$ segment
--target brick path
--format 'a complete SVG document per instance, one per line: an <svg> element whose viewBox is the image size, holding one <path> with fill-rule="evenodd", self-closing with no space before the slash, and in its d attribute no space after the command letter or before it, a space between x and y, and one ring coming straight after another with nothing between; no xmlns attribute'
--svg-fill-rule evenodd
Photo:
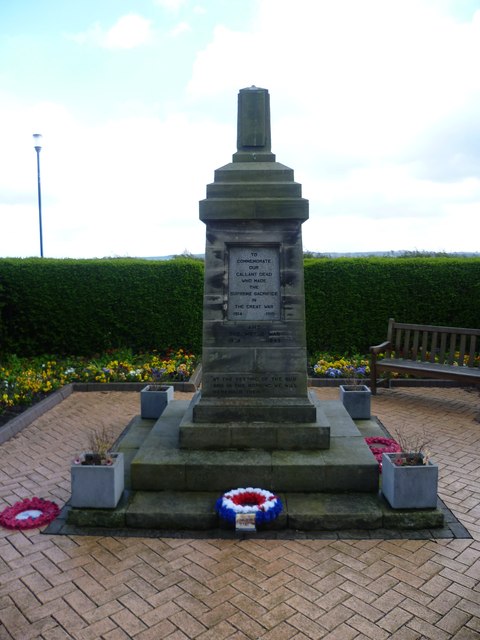
<svg viewBox="0 0 480 640"><path fill-rule="evenodd" d="M137 639L262 640L373 639L456 638L466 640L480 637L480 423L476 421L480 407L478 390L416 389L381 390L373 400L373 411L391 431L399 427L425 429L434 437L432 447L435 461L440 465L440 495L470 532L474 539L429 540L243 540L153 539L43 535L37 530L16 533L0 528L0 639ZM64 503L69 497L69 462L85 445L85 434L90 428L105 424L120 433L138 410L138 393L75 393L0 447L0 509L25 497L36 495ZM337 398L337 389L319 389L320 398Z"/></svg>

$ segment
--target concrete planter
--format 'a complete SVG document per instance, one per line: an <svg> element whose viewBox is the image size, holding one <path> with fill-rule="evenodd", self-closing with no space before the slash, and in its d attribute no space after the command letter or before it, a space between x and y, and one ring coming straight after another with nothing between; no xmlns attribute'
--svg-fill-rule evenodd
<svg viewBox="0 0 480 640"><path fill-rule="evenodd" d="M115 508L119 501L124 489L124 460L123 453L116 453L111 455L114 460L113 465L91 465L71 464L71 489L72 493L70 503L72 507L81 508Z"/></svg>
<svg viewBox="0 0 480 640"><path fill-rule="evenodd" d="M371 416L371 390L365 385L340 385L340 399L352 419L369 419Z"/></svg>
<svg viewBox="0 0 480 640"><path fill-rule="evenodd" d="M173 400L174 390L173 386L152 384L147 386L140 391L141 415L142 418L151 419L156 419L160 417L169 402Z"/></svg>
<svg viewBox="0 0 480 640"><path fill-rule="evenodd" d="M400 466L394 463L399 457L406 454L390 453L382 453L382 492L393 509L416 509L435 508L437 504L438 470L438 466L430 461L425 465L406 465Z"/></svg>

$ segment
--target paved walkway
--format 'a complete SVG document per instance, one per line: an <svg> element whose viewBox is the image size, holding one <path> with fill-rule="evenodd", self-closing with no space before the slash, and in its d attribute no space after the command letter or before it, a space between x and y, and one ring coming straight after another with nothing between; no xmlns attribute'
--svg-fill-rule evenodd
<svg viewBox="0 0 480 640"><path fill-rule="evenodd" d="M479 391L416 388L383 390L373 399L373 411L391 432L399 427L431 433L433 457L440 467L440 495L472 535L472 539L437 540L245 540L151 539L45 535L36 530L16 533L0 528L0 639L83 639L254 640L379 639L450 638L466 640L480 637L480 423L476 421L480 407ZM29 426L16 437L0 446L0 510L22 498L35 495L54 500L61 506L69 497L69 466L71 458L85 447L87 430L104 424L120 433L138 410L138 394L125 392L75 393ZM337 398L337 389L318 389L320 398Z"/></svg>

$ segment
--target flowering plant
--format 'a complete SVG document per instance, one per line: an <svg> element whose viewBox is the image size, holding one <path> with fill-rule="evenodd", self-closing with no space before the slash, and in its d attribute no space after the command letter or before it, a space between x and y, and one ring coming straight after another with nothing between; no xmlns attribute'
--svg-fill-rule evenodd
<svg viewBox="0 0 480 640"><path fill-rule="evenodd" d="M129 349L110 351L95 359L77 358L60 359L48 357L22 358L12 355L4 357L0 363L0 414L22 406L30 406L66 384L74 382L148 382L154 380L158 382L185 381L192 375L197 362L197 357L183 349L174 350L170 349L163 354L155 352L134 355Z"/></svg>
<svg viewBox="0 0 480 640"><path fill-rule="evenodd" d="M379 437L376 436L372 437L366 437L365 441L373 454L379 465L380 473L382 469L382 453L396 453L401 451L401 447L394 439L385 437Z"/></svg>
<svg viewBox="0 0 480 640"><path fill-rule="evenodd" d="M248 513L255 514L255 521L256 525L272 521L278 517L283 507L281 500L275 494L263 489L249 487L235 489L227 492L216 501L216 510L221 519L234 524L237 514Z"/></svg>
<svg viewBox="0 0 480 640"><path fill-rule="evenodd" d="M400 449L400 453L396 456L394 461L397 466L407 466L428 465L431 456L429 448L431 440L425 430L420 433L414 433L408 434L396 429L395 433Z"/></svg>
<svg viewBox="0 0 480 640"><path fill-rule="evenodd" d="M349 380L350 384L357 386L364 383L361 382L366 376L367 367L364 365L356 367L355 365L350 365L345 369L346 376Z"/></svg>
<svg viewBox="0 0 480 640"><path fill-rule="evenodd" d="M360 356L354 356L350 358L345 357L332 357L325 353L323 356L319 357L313 366L313 372L316 377L337 378L345 378L353 380L355 384L358 379L368 377L370 372L369 363L368 359Z"/></svg>
<svg viewBox="0 0 480 640"><path fill-rule="evenodd" d="M88 452L76 456L73 461L74 464L85 465L98 465L111 466L114 461L111 451L115 442L115 438L112 431L107 430L104 426L100 429L91 431L88 438Z"/></svg>
<svg viewBox="0 0 480 640"><path fill-rule="evenodd" d="M165 391L168 389L168 385L164 384L161 382L164 378L165 373L167 368L163 367L158 368L156 367L152 367L151 372L154 384L148 385L145 389L149 391Z"/></svg>

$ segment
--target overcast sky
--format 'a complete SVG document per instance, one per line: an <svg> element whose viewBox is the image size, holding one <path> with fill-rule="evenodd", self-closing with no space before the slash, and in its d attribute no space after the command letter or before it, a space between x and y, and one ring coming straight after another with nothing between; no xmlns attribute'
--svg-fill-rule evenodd
<svg viewBox="0 0 480 640"><path fill-rule="evenodd" d="M304 249L326 253L405 250L480 251L480 0L1 0L0 5L0 257L39 255L36 157L32 133L42 133L41 165L44 255L50 257L156 256L204 252L205 227L198 219L198 204L217 168L229 162L236 149L237 91L252 84L270 90L273 149L278 161L292 168L310 204L310 220L303 225Z"/></svg>

